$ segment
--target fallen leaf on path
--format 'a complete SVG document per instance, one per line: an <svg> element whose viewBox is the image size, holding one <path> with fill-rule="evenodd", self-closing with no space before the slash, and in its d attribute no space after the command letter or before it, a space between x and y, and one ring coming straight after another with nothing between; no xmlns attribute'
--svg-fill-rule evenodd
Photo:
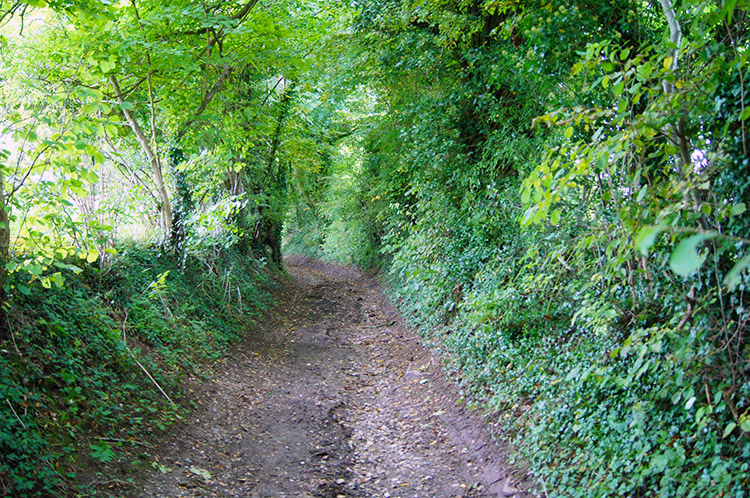
<svg viewBox="0 0 750 498"><path fill-rule="evenodd" d="M212 476L209 471L200 468L196 466L191 466L189 469L192 473L200 477L204 480L209 481L212 477Z"/></svg>

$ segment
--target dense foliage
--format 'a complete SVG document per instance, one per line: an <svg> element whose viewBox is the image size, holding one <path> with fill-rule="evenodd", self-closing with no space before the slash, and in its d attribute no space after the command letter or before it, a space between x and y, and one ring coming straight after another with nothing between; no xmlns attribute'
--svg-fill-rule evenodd
<svg viewBox="0 0 750 498"><path fill-rule="evenodd" d="M335 5L254 0L207 2L68 0L0 2L0 494L12 496L119 495L134 489L119 474L154 462L148 454L151 437L182 414L180 382L185 373L199 373L248 330L249 323L267 303L267 269L281 264L281 236L292 172L315 167L307 161L309 103L317 91L308 74L325 59L319 54L336 34L332 22L341 18ZM105 464L98 476L91 471L96 463Z"/></svg>
<svg viewBox="0 0 750 498"><path fill-rule="evenodd" d="M2 337L6 405L0 411L14 435L4 440L26 467L50 473L49 486L56 487L69 438L48 442L29 429L48 422L50 400L73 399L94 431L108 426L105 405L88 401L106 376L138 376L119 331L123 313L145 333L137 340L157 348L167 369L182 364L178 344L216 342L202 328L224 330L207 309L176 311L163 294L173 281L198 283L228 274L213 264L226 250L279 264L282 232L289 250L383 270L401 306L446 355L469 398L495 413L499 428L548 496L748 496L750 481L749 217L750 185L747 90L750 5L746 0L559 0L363 0L347 6L334 2L178 2L77 0L62 2L14 2L0 10L1 138L0 252L3 301ZM153 245L154 271L143 277L115 250L123 237ZM120 287L90 279L118 275L125 293L151 311L130 310L126 300L95 301ZM71 315L73 329L55 322L66 302L85 302L89 314ZM26 480L4 461L3 486L35 486L44 475ZM82 381L88 350L107 361ZM34 368L56 372L49 379L31 376L32 391L20 380ZM47 464L22 459L51 443ZM57 341L78 352L68 357L48 345ZM24 308L45 310L37 318L21 320ZM208 276L196 277L196 261L206 264ZM82 336L92 320L106 326ZM173 336L172 320L188 327Z"/></svg>
<svg viewBox="0 0 750 498"><path fill-rule="evenodd" d="M368 107L357 106L369 119L334 159L333 176L319 184L325 238L318 249L329 257L365 265L382 263L401 304L436 345L444 349L469 395L497 414L500 427L515 443L519 460L531 467L548 496L747 496L750 485L750 365L748 300L750 161L747 151L748 3L731 1L652 1L564 2L370 0L362 3L354 26L362 42L356 65L377 100Z"/></svg>
<svg viewBox="0 0 750 498"><path fill-rule="evenodd" d="M8 316L12 337L3 347L0 363L0 392L4 400L0 411L0 490L7 496L120 496L133 493L133 476L158 464L151 455L156 437L186 414L181 382L186 376L203 377L229 344L236 342L269 301L269 275L236 252L192 257L184 261L158 250L125 246L113 267L100 269L91 265L78 275L68 275L67 283L62 289L39 289L13 300ZM27 277L17 274L13 283L18 286L31 285Z"/></svg>

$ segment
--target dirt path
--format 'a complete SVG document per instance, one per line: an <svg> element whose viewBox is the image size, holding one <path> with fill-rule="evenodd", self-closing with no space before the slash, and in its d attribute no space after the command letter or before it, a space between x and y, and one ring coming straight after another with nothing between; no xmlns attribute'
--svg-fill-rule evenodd
<svg viewBox="0 0 750 498"><path fill-rule="evenodd" d="M516 479L499 464L498 450L475 419L456 406L456 392L445 380L439 365L404 326L375 283L354 270L295 259L287 264L295 281L287 286L275 316L234 350L218 370L212 382L195 388L196 409L187 425L159 448L157 459L162 471L155 470L140 495L147 497L220 497L420 498L528 496L514 488Z"/></svg>

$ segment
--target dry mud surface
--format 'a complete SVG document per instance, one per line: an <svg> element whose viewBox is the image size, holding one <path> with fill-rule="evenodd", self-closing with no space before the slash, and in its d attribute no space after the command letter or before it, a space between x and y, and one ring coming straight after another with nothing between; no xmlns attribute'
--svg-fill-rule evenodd
<svg viewBox="0 0 750 498"><path fill-rule="evenodd" d="M278 309L223 361L212 381L194 387L193 398L198 407L185 425L160 445L156 459L162 470L155 469L138 495L146 497L236 497L259 498L302 497L335 498L421 498L529 496L516 481L522 477L503 467L501 453L478 419L458 406L456 389L446 380L440 366L383 296L376 281L352 269L296 258L286 262L293 280L282 287Z"/></svg>

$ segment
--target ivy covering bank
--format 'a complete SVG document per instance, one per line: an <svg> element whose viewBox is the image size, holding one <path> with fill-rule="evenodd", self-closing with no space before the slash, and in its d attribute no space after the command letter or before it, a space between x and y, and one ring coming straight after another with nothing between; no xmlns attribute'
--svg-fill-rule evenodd
<svg viewBox="0 0 750 498"><path fill-rule="evenodd" d="M444 350L468 397L497 416L502 437L512 440L518 463L533 470L540 493L558 497L747 497L750 493L750 275L750 216L750 180L748 82L749 5L741 1L456 1L373 0L362 2L354 27L362 42L357 65L378 101L365 106L350 98L348 106L367 116L334 160L331 179L317 183L321 198L318 224L300 222L300 234L316 234L324 224L322 242L306 247L335 259L384 268L400 305L433 344Z"/></svg>

